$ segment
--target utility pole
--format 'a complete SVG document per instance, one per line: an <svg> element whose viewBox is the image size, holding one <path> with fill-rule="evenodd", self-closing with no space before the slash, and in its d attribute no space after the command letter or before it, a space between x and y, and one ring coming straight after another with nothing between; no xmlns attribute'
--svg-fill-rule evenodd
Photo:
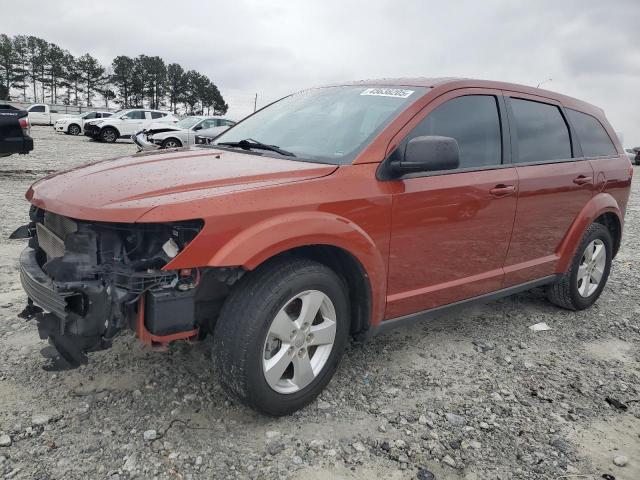
<svg viewBox="0 0 640 480"><path fill-rule="evenodd" d="M550 82L554 79L551 78L549 78L537 84L536 88L541 88L539 87L545 83Z"/></svg>
<svg viewBox="0 0 640 480"><path fill-rule="evenodd" d="M257 98L258 94L256 92L254 99L254 112L256 111L257 107Z"/></svg>

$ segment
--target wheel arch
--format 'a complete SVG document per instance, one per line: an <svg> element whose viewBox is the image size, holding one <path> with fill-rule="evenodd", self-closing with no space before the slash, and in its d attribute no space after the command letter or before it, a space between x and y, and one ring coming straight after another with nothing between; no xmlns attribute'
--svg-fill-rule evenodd
<svg viewBox="0 0 640 480"><path fill-rule="evenodd" d="M607 192L602 192L597 194L587 203L576 217L560 245L557 251L560 258L557 267L557 272L561 273L566 271L569 267L584 233L591 224L595 222L605 225L609 230L612 236L614 242L613 249L613 255L617 254L621 242L623 223L621 211L615 198Z"/></svg>
<svg viewBox="0 0 640 480"><path fill-rule="evenodd" d="M317 244L298 247L280 253L275 257L290 255L313 260L326 266L342 277L348 289L351 318L350 333L357 338L363 338L370 326L372 303L371 285L366 270L360 261L350 252L342 248L325 244ZM265 261L272 261L273 257Z"/></svg>
<svg viewBox="0 0 640 480"><path fill-rule="evenodd" d="M76 126L80 129L80 133L82 130L82 126L79 124L74 122L70 122L66 127L66 131L64 132L68 133L69 132L71 127L75 125Z"/></svg>
<svg viewBox="0 0 640 480"><path fill-rule="evenodd" d="M105 125L100 128L100 134L106 129L111 129L115 131L118 137L118 139L121 135L120 132L118 128L112 125Z"/></svg>
<svg viewBox="0 0 640 480"><path fill-rule="evenodd" d="M164 145L170 140L174 140L178 142L180 146L184 146L184 142L178 138L174 136L169 136L163 139L162 140L162 144L164 149Z"/></svg>
<svg viewBox="0 0 640 480"><path fill-rule="evenodd" d="M250 271L267 261L280 255L289 254L305 256L325 264L343 276L349 285L351 298L361 300L365 303L357 306L355 315L356 323L352 331L363 331L378 324L382 319L384 314L386 290L386 265L379 249L373 240L361 227L345 218L326 212L294 212L267 219L239 232L214 253L205 264L210 267L240 267ZM165 268L169 269L184 268L179 256ZM204 247L194 245L198 250Z"/></svg>

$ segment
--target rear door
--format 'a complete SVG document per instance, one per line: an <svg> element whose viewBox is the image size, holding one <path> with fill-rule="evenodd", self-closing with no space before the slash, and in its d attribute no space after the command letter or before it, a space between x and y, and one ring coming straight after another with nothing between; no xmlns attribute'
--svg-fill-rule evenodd
<svg viewBox="0 0 640 480"><path fill-rule="evenodd" d="M460 167L456 170L411 174L393 182L392 222L386 318L393 318L425 310L500 289L503 281L503 265L509 244L516 208L517 177L509 159L509 149L502 134L506 125L504 109L500 91L473 88L459 90L443 95L430 104L399 133L405 137L391 156L398 155L410 139L418 136L438 135L456 138L460 149Z"/></svg>
<svg viewBox="0 0 640 480"><path fill-rule="evenodd" d="M590 162L583 160L578 142L573 141L565 111L560 104L550 99L512 92L505 92L511 134L512 156L519 180L518 205L511 242L505 265L505 287L519 284L554 274L559 257L556 250L576 217L593 195L594 187L594 175Z"/></svg>

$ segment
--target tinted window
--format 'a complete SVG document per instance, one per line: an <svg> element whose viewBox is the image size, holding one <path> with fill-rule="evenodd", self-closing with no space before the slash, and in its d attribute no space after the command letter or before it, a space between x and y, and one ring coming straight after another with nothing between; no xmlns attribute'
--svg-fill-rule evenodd
<svg viewBox="0 0 640 480"><path fill-rule="evenodd" d="M515 126L514 130L518 154L514 160L521 163L568 159L571 158L571 143L568 128L559 108L553 105L537 102L511 98Z"/></svg>
<svg viewBox="0 0 640 480"><path fill-rule="evenodd" d="M150 112L151 114L151 118L154 119L160 118L165 116L167 114L164 114L160 112Z"/></svg>
<svg viewBox="0 0 640 480"><path fill-rule="evenodd" d="M469 168L501 164L502 155L500 122L496 98L492 96L485 96L475 95L459 97L448 101L435 109L411 132L406 141L417 136L442 136L451 137L457 140L460 151L460 168Z"/></svg>
<svg viewBox="0 0 640 480"><path fill-rule="evenodd" d="M582 148L584 157L592 157L616 155L618 154L609 136L604 128L596 118L590 115L569 109L567 109L569 118L575 129Z"/></svg>
<svg viewBox="0 0 640 480"><path fill-rule="evenodd" d="M45 106L41 105L37 106L35 106L30 108L28 111L31 112L36 112L38 113L45 112Z"/></svg>
<svg viewBox="0 0 640 480"><path fill-rule="evenodd" d="M86 114L84 118L86 119L90 119L99 118L99 116L96 112L93 112Z"/></svg>
<svg viewBox="0 0 640 480"><path fill-rule="evenodd" d="M144 120L145 118L145 112L143 111L132 111L125 115L124 114L124 118L139 120Z"/></svg>

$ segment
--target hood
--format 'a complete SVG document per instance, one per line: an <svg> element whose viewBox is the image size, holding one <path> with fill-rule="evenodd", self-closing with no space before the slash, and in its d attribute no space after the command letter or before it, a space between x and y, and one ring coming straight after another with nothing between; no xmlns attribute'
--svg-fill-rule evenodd
<svg viewBox="0 0 640 480"><path fill-rule="evenodd" d="M144 130L152 134L154 130L159 131L169 131L186 130L180 128L176 126L176 124L171 121L160 122L156 121L147 126Z"/></svg>
<svg viewBox="0 0 640 480"><path fill-rule="evenodd" d="M275 185L312 179L328 175L336 170L338 166L290 160L225 150L198 149L144 153L116 159L102 161L53 174L38 181L29 188L26 197L33 205L69 217L86 220L120 222L135 222L145 213L158 205L177 204L254 188L263 188Z"/></svg>

